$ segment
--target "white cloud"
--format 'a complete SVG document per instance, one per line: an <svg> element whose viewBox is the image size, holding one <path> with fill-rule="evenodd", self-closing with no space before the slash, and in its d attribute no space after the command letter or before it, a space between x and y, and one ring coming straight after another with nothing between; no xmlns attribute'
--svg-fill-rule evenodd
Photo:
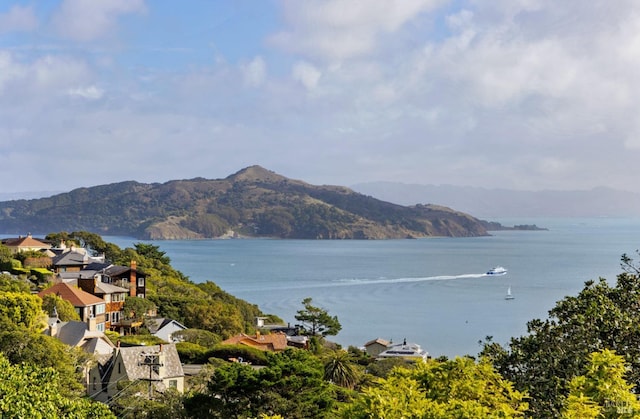
<svg viewBox="0 0 640 419"><path fill-rule="evenodd" d="M85 42L94 40L110 34L113 30L120 16L131 13L141 13L146 10L144 0L64 0L52 18L53 25L58 34L66 38L77 41Z"/></svg>
<svg viewBox="0 0 640 419"><path fill-rule="evenodd" d="M282 0L285 18L291 29L276 34L271 38L272 42L285 50L333 62L366 55L375 50L379 37L396 31L405 24L421 14L433 9L444 1L440 0L314 0L302 2L294 0Z"/></svg>
<svg viewBox="0 0 640 419"><path fill-rule="evenodd" d="M248 64L241 67L241 70L243 74L245 84L252 87L256 87L262 85L266 78L266 64L263 58L259 56L257 56Z"/></svg>
<svg viewBox="0 0 640 419"><path fill-rule="evenodd" d="M34 12L33 7L27 6L13 5L7 13L0 13L0 33L5 33L17 31L32 31L38 27L38 20Z"/></svg>
<svg viewBox="0 0 640 419"><path fill-rule="evenodd" d="M299 62L294 65L292 72L292 75L294 79L298 81L304 85L306 89L313 90L317 86L320 79L322 75L321 71L311 64L306 62Z"/></svg>
<svg viewBox="0 0 640 419"><path fill-rule="evenodd" d="M70 89L68 90L68 94L71 96L83 98L89 100L96 100L102 98L104 94L104 90L92 85L91 86L81 87Z"/></svg>

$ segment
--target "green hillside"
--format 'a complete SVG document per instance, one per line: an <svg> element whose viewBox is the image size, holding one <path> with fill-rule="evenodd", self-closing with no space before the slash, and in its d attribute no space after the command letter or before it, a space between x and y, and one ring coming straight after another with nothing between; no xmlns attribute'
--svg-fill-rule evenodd
<svg viewBox="0 0 640 419"><path fill-rule="evenodd" d="M486 225L472 216L436 205L401 206L376 199L339 186L317 186L282 176L258 166L250 166L224 179L209 180L201 178L146 184L131 181L79 189L46 198L0 202L0 232L10 234L23 234L29 231L41 232L60 231L89 231L104 235L124 235L144 239L189 239L231 237L267 237L313 239L377 239L440 236L462 237L487 235Z"/></svg>

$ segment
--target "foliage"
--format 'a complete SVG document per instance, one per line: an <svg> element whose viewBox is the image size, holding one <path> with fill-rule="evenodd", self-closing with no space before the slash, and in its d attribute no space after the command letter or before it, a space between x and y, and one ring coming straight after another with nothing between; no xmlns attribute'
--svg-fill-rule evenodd
<svg viewBox="0 0 640 419"><path fill-rule="evenodd" d="M214 333L202 329L192 328L174 332L172 335L173 338L181 342L186 342L196 344L205 348L209 348L214 346L220 342L220 337Z"/></svg>
<svg viewBox="0 0 640 419"><path fill-rule="evenodd" d="M181 362L187 364L201 364L206 363L207 359L207 348L202 346L195 343L185 342L177 342L176 346Z"/></svg>
<svg viewBox="0 0 640 419"><path fill-rule="evenodd" d="M419 363L413 369L399 368L394 369L387 379L378 379L378 384L365 389L359 398L343 407L340 414L345 418L432 418L436 419L457 418L508 418L523 417L527 408L526 395L513 389L512 384L501 377L487 361L474 362L470 357L444 361L432 360Z"/></svg>
<svg viewBox="0 0 640 419"><path fill-rule="evenodd" d="M74 306L68 301L55 294L51 293L46 295L42 299L42 307L49 317L53 317L55 311L59 320L63 322L72 321L81 321L80 317L76 311Z"/></svg>
<svg viewBox="0 0 640 419"><path fill-rule="evenodd" d="M388 378L392 370L399 367L409 369L413 368L417 365L414 363L408 363L406 360L397 358L389 358L377 360L369 364L366 369L367 373L380 378Z"/></svg>
<svg viewBox="0 0 640 419"><path fill-rule="evenodd" d="M322 335L320 336L337 335L341 329L341 325L338 320L337 316L330 316L326 310L312 305L312 298L307 297L302 302L304 309L299 310L295 316L296 320L303 322L308 332L311 336Z"/></svg>
<svg viewBox="0 0 640 419"><path fill-rule="evenodd" d="M149 346L161 344L166 342L160 338L153 335L147 334L139 334L135 335L129 335L119 336L116 340L120 342L123 346L130 346L147 345Z"/></svg>
<svg viewBox="0 0 640 419"><path fill-rule="evenodd" d="M570 385L570 393L565 404L566 408L563 412L563 417L569 418L588 417L623 418L637 417L640 412L640 402L632 391L633 386L627 383L624 378L625 372L624 358L606 349L599 352L595 352L590 355L586 374L572 378ZM596 416L587 416L594 413Z"/></svg>
<svg viewBox="0 0 640 419"><path fill-rule="evenodd" d="M287 418L323 418L331 411L334 399L332 388L329 384L323 381L323 366L319 359L302 350L289 349L282 353L267 353L267 363L264 368L258 369L237 363L231 363L216 369L208 384L207 393L192 396L185 404L191 416L218 418L254 418L260 415L280 415Z"/></svg>
<svg viewBox="0 0 640 419"><path fill-rule="evenodd" d="M44 314L42 310L42 300L37 296L19 292L0 292L0 331L7 327L18 327L30 330L43 325L44 318Z"/></svg>
<svg viewBox="0 0 640 419"><path fill-rule="evenodd" d="M251 347L244 345L225 345L219 344L208 350L205 355L207 359L212 358L218 358L227 361L233 358L239 359L241 358L245 361L255 365L266 365L268 359L267 356L267 352Z"/></svg>
<svg viewBox="0 0 640 419"><path fill-rule="evenodd" d="M162 393L158 392L154 392L151 399L147 396L148 392L148 383L143 381L130 382L126 381L121 381L118 385L122 388L115 399L111 400L110 405L114 413L121 417L165 419L178 419L187 417L183 407L181 394L176 389L168 389Z"/></svg>
<svg viewBox="0 0 640 419"><path fill-rule="evenodd" d="M332 351L324 360L324 379L344 388L353 389L359 381L359 372L354 362L354 358L349 352L342 350Z"/></svg>
<svg viewBox="0 0 640 419"><path fill-rule="evenodd" d="M83 389L80 383L81 378L79 372L86 360L81 350L67 346L57 339L43 334L38 331L32 331L21 329L0 331L0 352L13 364L25 363L45 367L50 367L56 370L58 374L58 380L63 384L63 391L75 394Z"/></svg>
<svg viewBox="0 0 640 419"><path fill-rule="evenodd" d="M613 350L622 356L629 367L628 380L634 387L640 383L640 277L636 274L624 272L618 276L616 286L611 288L602 277L598 282L588 281L582 291L576 296L565 297L549 313L550 318L544 321L535 318L527 324L528 335L511 339L508 349L489 341L485 343L483 354L491 358L498 371L506 378L513 382L518 389L528 391L530 395L530 409L533 417L559 417L563 401L569 392L569 384L574 377L585 374L590 354L605 349ZM632 266L628 258L626 263Z"/></svg>
<svg viewBox="0 0 640 419"><path fill-rule="evenodd" d="M30 293L31 287L31 282L27 280L23 280L13 277L12 275L0 274L0 292Z"/></svg>
<svg viewBox="0 0 640 419"><path fill-rule="evenodd" d="M107 406L84 398L65 396L63 389L64 384L60 381L58 372L54 368L48 367L41 367L31 364L22 364L12 365L4 355L0 352L0 416L16 418L73 418L78 419L90 417L95 418L115 418Z"/></svg>
<svg viewBox="0 0 640 419"><path fill-rule="evenodd" d="M157 307L154 302L146 298L142 298L127 296L124 303L122 311L124 320L128 320L143 321L148 312L155 311Z"/></svg>

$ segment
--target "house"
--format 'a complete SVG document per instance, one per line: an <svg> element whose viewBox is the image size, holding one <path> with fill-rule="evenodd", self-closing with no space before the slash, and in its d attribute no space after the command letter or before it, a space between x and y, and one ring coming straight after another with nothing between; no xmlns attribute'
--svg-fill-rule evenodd
<svg viewBox="0 0 640 419"><path fill-rule="evenodd" d="M99 401L107 402L119 392L118 383L123 382L143 381L148 383L150 391L163 392L172 387L182 393L184 389L184 372L175 344L163 344L151 346L116 347L110 359L105 363L97 365L89 371L87 394Z"/></svg>
<svg viewBox="0 0 640 419"><path fill-rule="evenodd" d="M368 342L364 344L365 351L369 356L376 357L381 353L387 350L391 346L391 342L381 338L377 338Z"/></svg>
<svg viewBox="0 0 640 419"><path fill-rule="evenodd" d="M55 294L72 304L83 322L91 321L95 323L95 329L104 333L105 329L106 314L105 316L106 305L104 300L82 290L65 283L58 283L38 293L41 298L49 294Z"/></svg>
<svg viewBox="0 0 640 419"><path fill-rule="evenodd" d="M121 320L123 317L123 311L125 299L129 293L128 289L100 281L100 275L94 275L91 277L85 277L81 275L77 278L77 284L82 290L98 297L105 301L105 327L109 330L117 330L122 327Z"/></svg>
<svg viewBox="0 0 640 419"><path fill-rule="evenodd" d="M252 336L242 333L232 337L222 342L223 345L245 345L254 348L266 351L273 351L271 352L284 351L287 347L287 336L283 333L262 334L258 331L255 336Z"/></svg>
<svg viewBox="0 0 640 419"><path fill-rule="evenodd" d="M110 265L101 271L102 278L102 282L106 282L124 288L129 289L129 296L144 298L146 294L146 273L141 270L137 269L137 261L132 260L129 266Z"/></svg>
<svg viewBox="0 0 640 419"><path fill-rule="evenodd" d="M111 355L115 346L111 341L104 333L97 330L95 322L89 321L85 322L75 321L61 322L56 318L49 323L49 327L44 333L58 339L69 346L81 348L84 352L98 356Z"/></svg>
<svg viewBox="0 0 640 419"><path fill-rule="evenodd" d="M188 329L188 328L177 321L172 319L162 318L150 318L145 321L145 324L151 334L167 342L177 343L179 339L173 337L173 333Z"/></svg>
<svg viewBox="0 0 640 419"><path fill-rule="evenodd" d="M20 236L16 238L5 238L1 240L2 244L9 248L10 251L14 254L24 251L38 251L47 250L51 248L51 244L47 243L43 240L39 239L34 239L30 233L26 236Z"/></svg>

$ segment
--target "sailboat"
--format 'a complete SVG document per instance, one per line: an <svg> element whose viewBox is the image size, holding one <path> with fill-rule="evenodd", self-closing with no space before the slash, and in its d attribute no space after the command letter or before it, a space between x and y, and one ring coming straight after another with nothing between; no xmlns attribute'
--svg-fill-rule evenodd
<svg viewBox="0 0 640 419"><path fill-rule="evenodd" d="M507 290L507 292L505 298L507 300L511 300L515 298L512 294L511 291L511 287L509 286Z"/></svg>

